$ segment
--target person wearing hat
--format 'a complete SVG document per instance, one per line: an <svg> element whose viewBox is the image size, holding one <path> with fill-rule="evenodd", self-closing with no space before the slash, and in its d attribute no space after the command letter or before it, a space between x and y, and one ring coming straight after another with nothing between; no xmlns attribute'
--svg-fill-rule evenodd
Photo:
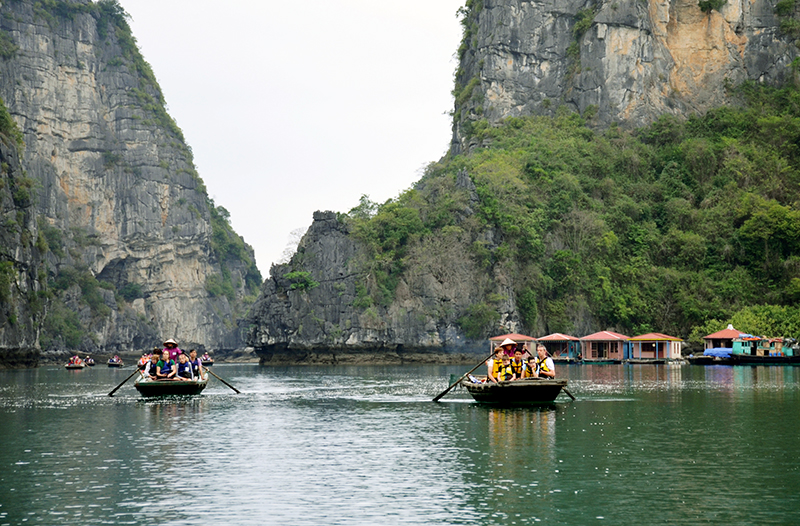
<svg viewBox="0 0 800 526"><path fill-rule="evenodd" d="M169 338L164 343L164 348L161 352L166 351L169 353L169 358L177 363L177 358L182 352L178 347L177 342L173 339Z"/></svg>
<svg viewBox="0 0 800 526"><path fill-rule="evenodd" d="M500 382L499 373L503 366L503 362L502 359L504 355L509 355L516 346L516 343L507 337L495 350L494 357L487 362L487 376L489 380L495 383Z"/></svg>

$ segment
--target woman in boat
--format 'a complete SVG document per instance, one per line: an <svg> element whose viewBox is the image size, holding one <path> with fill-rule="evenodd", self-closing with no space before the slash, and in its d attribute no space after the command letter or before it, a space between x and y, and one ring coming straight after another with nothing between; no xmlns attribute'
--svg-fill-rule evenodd
<svg viewBox="0 0 800 526"><path fill-rule="evenodd" d="M175 370L177 371L176 378L179 380L185 381L189 381L194 380L193 370L192 365L189 361L187 355L182 352L179 356L179 360Z"/></svg>
<svg viewBox="0 0 800 526"><path fill-rule="evenodd" d="M555 379L555 369L553 360L548 354L544 345L539 345L537 348L538 359L536 361L535 377L546 379Z"/></svg>
<svg viewBox="0 0 800 526"><path fill-rule="evenodd" d="M157 379L161 380L168 379L173 379L177 373L175 362L169 357L169 351L165 349L162 353L161 360L158 361L157 366Z"/></svg>
<svg viewBox="0 0 800 526"><path fill-rule="evenodd" d="M164 342L164 350L163 348L162 353L165 351L169 353L169 358L174 361L176 361L179 354L183 353L178 347L177 343L174 339L170 338Z"/></svg>
<svg viewBox="0 0 800 526"><path fill-rule="evenodd" d="M202 362L197 356L197 352L195 349L191 349L189 355L189 362L191 363L193 372L195 378L201 379L203 375L202 373L203 369Z"/></svg>

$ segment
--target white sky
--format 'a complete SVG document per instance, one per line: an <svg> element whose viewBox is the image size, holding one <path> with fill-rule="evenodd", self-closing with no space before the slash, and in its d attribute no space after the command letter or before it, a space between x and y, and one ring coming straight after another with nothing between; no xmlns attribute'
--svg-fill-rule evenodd
<svg viewBox="0 0 800 526"><path fill-rule="evenodd" d="M255 249L258 266L266 279L270 265L280 259L292 231L310 226L314 210L349 211L364 193L378 203L394 197L421 177L421 168L445 154L449 144L452 81L461 31L456 12L465 0L281 0L193 0L119 0L132 19L130 23L145 59L151 64L164 93L170 113L182 130L194 153L195 163L214 201L230 211L233 228Z"/></svg>

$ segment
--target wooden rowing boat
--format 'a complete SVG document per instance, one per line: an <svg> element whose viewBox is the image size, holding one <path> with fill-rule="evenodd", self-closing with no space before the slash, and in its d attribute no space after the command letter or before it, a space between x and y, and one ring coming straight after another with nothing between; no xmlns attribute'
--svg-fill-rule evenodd
<svg viewBox="0 0 800 526"><path fill-rule="evenodd" d="M560 393L567 385L567 379L546 379L534 378L495 383L493 382L477 383L468 378L464 378L461 384L477 402L490 404L513 405L552 403Z"/></svg>
<svg viewBox="0 0 800 526"><path fill-rule="evenodd" d="M201 393L205 388L208 382L208 376L198 380L153 380L149 378L141 377L137 379L134 383L135 388L144 396L148 397L176 395L196 395Z"/></svg>
<svg viewBox="0 0 800 526"><path fill-rule="evenodd" d="M66 369L71 370L75 370L82 369L85 367L84 363L80 362L82 363L67 363L65 366Z"/></svg>

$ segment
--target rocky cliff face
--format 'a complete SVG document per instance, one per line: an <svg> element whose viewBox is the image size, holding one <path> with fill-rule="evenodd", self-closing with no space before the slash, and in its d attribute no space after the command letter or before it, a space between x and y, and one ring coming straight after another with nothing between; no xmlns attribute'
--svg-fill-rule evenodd
<svg viewBox="0 0 800 526"><path fill-rule="evenodd" d="M121 8L114 0L92 3L86 0L38 2L19 0L0 3L0 30L3 52L0 61L0 93L23 134L25 143L23 165L37 185L35 212L48 240L47 265L55 298L46 345L50 349L125 350L150 348L166 336L178 339L182 347L234 348L243 344L235 318L243 312L242 298L261 281L253 264L253 252L230 230L222 209L214 208L193 165L191 152L178 128L166 112L163 97L151 69L139 53ZM82 330L68 332L78 322ZM226 249L236 245L236 255Z"/></svg>
<svg viewBox="0 0 800 526"><path fill-rule="evenodd" d="M595 213L579 210L572 197L579 180L555 161L551 172L537 172L539 161L520 146L520 154L497 155L497 164L455 157L460 153L490 160L493 153L479 149L488 127L507 117L578 112L593 125L621 124L632 127L645 124L664 114L683 116L728 103L726 88L749 80L777 84L793 74L790 65L799 53L789 33L800 27L788 8L779 18L766 0L710 2L702 10L697 1L636 0L540 2L509 0L468 0L462 13L465 30L456 77L453 145L438 174L435 162L415 190L380 208L364 231L354 219L368 208L339 218L331 212L318 213L290 264L273 267L254 308L249 341L264 362L354 362L373 352L379 361L438 360L437 353L479 353L486 333L521 332L523 315L529 328L541 334L546 327L536 302L544 300L549 321L562 320L580 335L598 330L585 296L570 297L570 305L552 296L573 263L559 260L547 266L554 252L570 253L564 227L593 238L596 224L585 220ZM550 232L543 226L556 211L539 209L538 205L549 200L563 207L564 216L555 218ZM527 253L526 257L509 257L510 240ZM607 179L590 191L592 200L602 198ZM534 192L520 209L503 204L525 201L528 191ZM480 173L471 174L461 167L472 164Z"/></svg>
<svg viewBox="0 0 800 526"><path fill-rule="evenodd" d="M24 175L19 159L18 149L12 138L0 134L0 218L0 367L20 367L36 365L39 355L39 332L45 309L45 299L43 295L45 277L42 246L31 201L32 180Z"/></svg>
<svg viewBox="0 0 800 526"><path fill-rule="evenodd" d="M441 238L414 246L406 261L407 270L397 284L391 302L375 301L368 291L378 288L375 273L368 268L367 247L356 239L350 228L348 218L331 212L318 212L290 264L273 266L259 298L252 310L252 324L248 341L264 363L314 362L319 363L358 363L365 360L372 363L439 362L445 353L449 362L461 360L474 361L474 354L484 351L485 342L467 339L459 322L470 307L481 303L487 294L501 298L497 310L501 312L499 324L510 331L520 329L509 281L501 267L488 272L480 268L472 254L471 238L459 229L452 229ZM458 208L466 211L463 221L469 221L470 179L464 173L457 183L439 191L459 200Z"/></svg>
<svg viewBox="0 0 800 526"><path fill-rule="evenodd" d="M492 123L509 116L552 115L562 105L604 126L614 122L637 126L646 124L663 114L687 115L727 103L726 87L747 80L777 84L793 73L789 66L798 54L793 37L780 30L782 21L791 20L791 12L779 17L772 2L765 0L729 0L716 9L702 10L697 0L610 0L602 1L568 0L561 2L506 0L470 0L464 14L465 36L460 50L461 62L456 77L456 106L453 147L456 152L468 147L472 126L483 118Z"/></svg>

